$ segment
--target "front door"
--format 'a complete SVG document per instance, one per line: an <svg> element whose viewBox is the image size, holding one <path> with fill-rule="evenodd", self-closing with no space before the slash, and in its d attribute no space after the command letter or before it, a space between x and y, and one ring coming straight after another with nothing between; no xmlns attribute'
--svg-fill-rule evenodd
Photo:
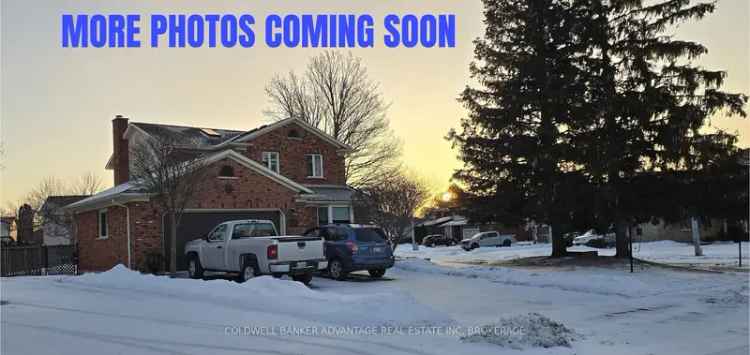
<svg viewBox="0 0 750 355"><path fill-rule="evenodd" d="M212 270L225 270L224 254L226 245L225 241L227 226L225 223L218 226L208 235L207 242L203 251L205 256L205 263L204 268Z"/></svg>

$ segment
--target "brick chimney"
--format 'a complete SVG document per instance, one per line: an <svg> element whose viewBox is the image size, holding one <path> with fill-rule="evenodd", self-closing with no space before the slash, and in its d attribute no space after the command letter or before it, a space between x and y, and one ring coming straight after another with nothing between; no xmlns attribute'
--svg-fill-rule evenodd
<svg viewBox="0 0 750 355"><path fill-rule="evenodd" d="M112 120L113 144L113 155L114 185L116 186L126 182L129 180L129 149L128 140L123 138L123 136L128 126L128 118L118 115Z"/></svg>

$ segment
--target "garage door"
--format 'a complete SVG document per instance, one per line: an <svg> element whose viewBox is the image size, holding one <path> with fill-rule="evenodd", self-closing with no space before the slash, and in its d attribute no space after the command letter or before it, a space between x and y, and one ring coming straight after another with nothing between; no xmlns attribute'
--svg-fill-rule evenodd
<svg viewBox="0 0 750 355"><path fill-rule="evenodd" d="M232 220L249 219L272 220L278 232L282 233L281 216L279 211L228 211L224 212L215 210L208 212L185 212L177 229L177 270L187 270L187 261L184 255L184 250L185 244L189 241L202 238L217 225L223 222ZM165 231L164 235L165 243L165 255L168 260L170 254L169 221L167 217L165 224Z"/></svg>

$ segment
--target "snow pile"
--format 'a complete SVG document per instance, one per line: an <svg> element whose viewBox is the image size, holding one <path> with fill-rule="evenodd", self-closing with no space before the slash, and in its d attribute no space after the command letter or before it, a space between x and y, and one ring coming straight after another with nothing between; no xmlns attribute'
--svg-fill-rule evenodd
<svg viewBox="0 0 750 355"><path fill-rule="evenodd" d="M501 319L499 322L483 326L480 332L460 338L464 341L475 343L483 342L516 349L521 349L529 347L540 347L547 348L561 346L570 347L570 343L580 336L573 331L562 324L554 321L538 313L529 313L526 315L521 315L513 317Z"/></svg>
<svg viewBox="0 0 750 355"><path fill-rule="evenodd" d="M414 297L404 291L393 291L365 294L342 294L313 290L298 282L265 276L254 278L242 284L226 280L216 280L206 281L186 279L174 279L167 277L141 274L119 265L106 272L88 274L72 278L62 278L60 282L67 282L85 286L101 288L126 294L130 293L145 294L178 299L183 301L196 302L196 311L206 302L233 309L282 315L335 325L356 326L433 326L453 324L453 320L446 315L418 302Z"/></svg>

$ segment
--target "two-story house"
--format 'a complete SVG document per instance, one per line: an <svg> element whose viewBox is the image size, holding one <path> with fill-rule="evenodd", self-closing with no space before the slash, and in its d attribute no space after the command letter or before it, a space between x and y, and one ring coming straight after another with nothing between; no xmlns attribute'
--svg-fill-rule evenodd
<svg viewBox="0 0 750 355"><path fill-rule="evenodd" d="M114 172L114 187L67 206L66 210L73 213L76 239L79 246L80 270L105 270L119 263L135 268L144 268L150 255L170 256L166 218L149 193L139 190L130 180L132 147L148 139L170 139L191 150L202 152L211 176L201 182L178 227L178 269L185 269L185 261L181 252L186 242L203 236L220 222L235 219L271 219L282 234L296 234L322 223L348 223L354 220L350 191L345 182L345 156L351 148L318 129L298 119L287 119L246 131L240 131L130 122L126 117L118 116L112 121L113 153L106 166Z"/></svg>

